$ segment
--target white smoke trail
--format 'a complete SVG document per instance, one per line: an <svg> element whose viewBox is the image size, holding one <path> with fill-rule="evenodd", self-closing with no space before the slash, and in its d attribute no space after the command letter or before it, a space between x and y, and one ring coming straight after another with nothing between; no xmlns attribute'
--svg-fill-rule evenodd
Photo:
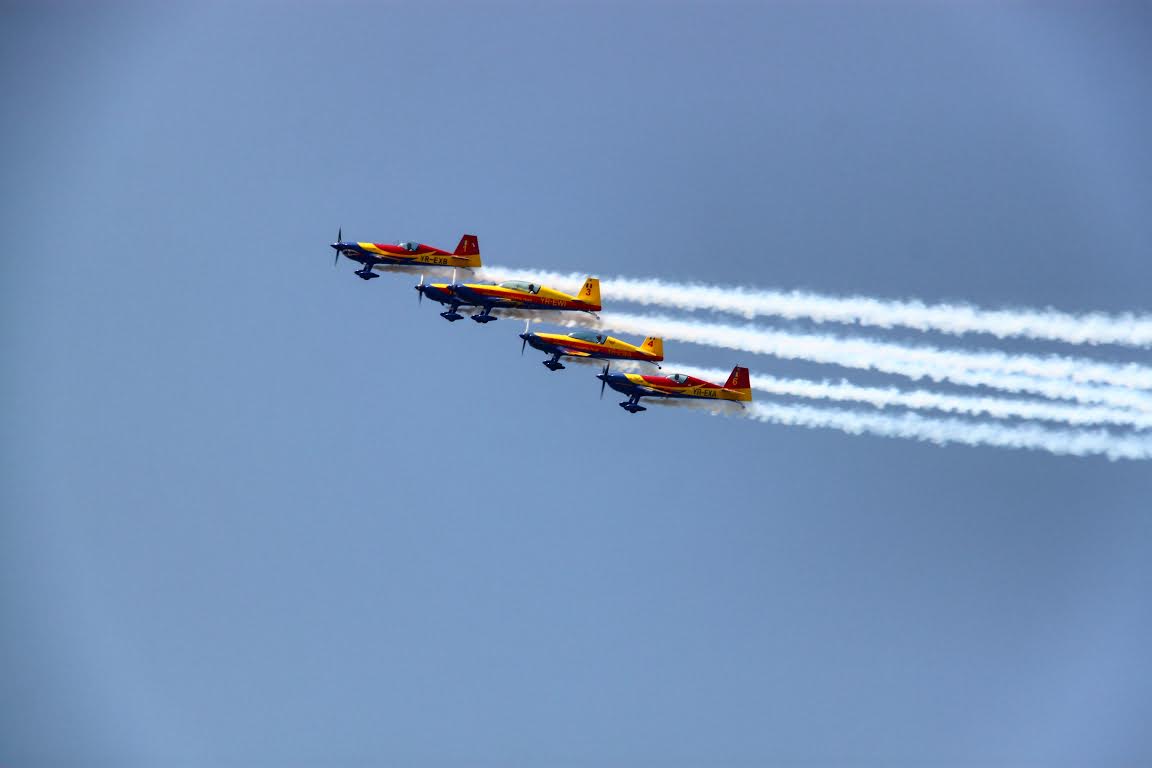
<svg viewBox="0 0 1152 768"><path fill-rule="evenodd" d="M1008 425L949 418L926 417L915 413L883 414L789 404L753 402L738 411L731 402L650 399L644 402L651 405L676 406L704 411L712 415L741 416L758 421L811 428L830 428L857 435L865 434L930 442L939 445L950 444L1040 450L1059 455L1085 456L1102 455L1112 460L1124 459L1143 460L1152 458L1152 437L1131 434L1119 435L1103 430L1074 430L1052 429L1029 424ZM678 371L715 379L720 371L692 370L675 365ZM753 377L753 386L757 387L757 377Z"/></svg>
<svg viewBox="0 0 1152 768"><path fill-rule="evenodd" d="M1122 459L1145 460L1152 458L1152 439L1136 436L1118 436L1103 430L1087 431L1055 430L1029 425L1004 425L992 423L977 423L954 419L927 418L914 413L892 415L769 403L749 403L746 411L749 417L764 422L812 428L830 428L853 434L868 434L930 442L940 445L951 443L980 446L1041 450L1055 454L1077 456L1102 455L1112 460Z"/></svg>
<svg viewBox="0 0 1152 768"><path fill-rule="evenodd" d="M1119 365L1072 357L1011 354L990 350L951 350L922 345L910 345L865 338L851 338L766 329L751 325L733 326L692 319L680 320L658 315L632 315L619 313L583 314L554 311L518 310L499 310L502 315L522 319L531 319L563 325L613 329L626 332L664 332L665 337L693 341L705 334L712 338L736 339L741 338L759 340L733 348L756 352L765 344L772 345L784 339L801 340L808 347L836 346L875 356L893 357L935 367L995 371L1012 375L1131 389L1152 389L1152 368L1132 363ZM731 346L727 343L700 342L708 345Z"/></svg>
<svg viewBox="0 0 1152 768"><path fill-rule="evenodd" d="M773 394L824 400L866 403L878 408L897 407L919 410L931 410L978 417L985 416L1000 419L1016 418L1059 422L1068 426L1083 426L1109 424L1138 429L1152 429L1152 415L1103 407L1088 407L1041 401L977 396L954 395L922 390L905 391L894 388L866 387L851 384L845 381L836 382L781 378L753 372L750 377L753 389ZM667 363L668 370L715 382L724 382L730 372Z"/></svg>
<svg viewBox="0 0 1152 768"><path fill-rule="evenodd" d="M737 314L749 319L770 316L886 328L899 327L950 334L985 333L1001 338L1015 337L1078 344L1113 344L1140 347L1152 346L1152 316L1130 313L1113 315L1095 312L1077 315L1052 309L987 309L967 304L928 304L918 301L881 300L864 297L835 297L802 291L781 292L698 284L678 284L657 279L616 277L600 281L605 301L617 300L646 305L661 305L687 310L711 310ZM586 276L506 267L484 267L483 274L493 279L522 279L540 283L578 286Z"/></svg>
<svg viewBox="0 0 1152 768"><path fill-rule="evenodd" d="M989 353L972 353L925 347L912 347L866 339L854 339L773 331L751 327L727 326L655 316L641 316L605 313L598 320L587 316L558 317L556 322L566 325L581 325L643 335L657 335L682 341L792 359L799 359L900 375L916 380L948 381L967 386L988 386L1006 391L1039 394L1047 397L1152 412L1152 393L1037 376L1016 371L1031 369L1029 364L1014 365L1015 356L995 354L994 359L1004 358L1007 371L994 368Z"/></svg>
<svg viewBox="0 0 1152 768"><path fill-rule="evenodd" d="M903 359L933 366L993 371L1023 376L1136 389L1152 389L1152 368L1135 363L1114 364L1073 357L1012 354L991 350L952 350L923 345L911 345L865 338L852 338L767 329L752 325L728 325L693 319L678 320L664 316L633 315L618 313L602 313L601 324L620 323L636 324L642 318L659 323L660 327L673 329L675 333L699 333L699 329L708 329L711 334L728 338L758 338L770 345L781 339L802 339L808 347L827 347L833 345L869 355Z"/></svg>

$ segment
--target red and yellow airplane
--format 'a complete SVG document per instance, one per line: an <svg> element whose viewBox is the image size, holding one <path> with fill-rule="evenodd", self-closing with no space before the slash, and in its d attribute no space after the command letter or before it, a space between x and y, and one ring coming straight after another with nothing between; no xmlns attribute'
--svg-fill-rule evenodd
<svg viewBox="0 0 1152 768"><path fill-rule="evenodd" d="M554 371L565 368L559 361L560 356L613 360L633 360L657 364L664 359L662 339L657 337L647 337L638 347L610 336L589 331L579 331L566 335L546 333L530 333L526 322L525 332L519 335L522 339L522 355L527 344L552 355L552 359L543 361L543 365Z"/></svg>
<svg viewBox="0 0 1152 768"><path fill-rule="evenodd" d="M682 374L652 376L624 373L610 373L607 363L602 373L596 376L602 381L601 398L606 385L630 397L618 405L633 414L647 409L638 402L643 397L706 399L734 401L738 403L752 401L748 368L735 366L724 386L719 386L700 379Z"/></svg>
<svg viewBox="0 0 1152 768"><path fill-rule="evenodd" d="M449 307L448 311L439 314L450 322L463 318L457 311L460 306L483 307L482 312L471 316L477 323L486 323L498 319L490 314L493 309L547 310L595 312L601 310L599 280L589 276L575 296L539 284L512 280L496 284L480 283L466 284L456 283L424 284L422 278L416 289L419 293Z"/></svg>
<svg viewBox="0 0 1152 768"><path fill-rule="evenodd" d="M342 228L336 242L329 245L336 251L334 265L338 262L341 255L363 266L354 273L366 281L379 276L373 269L385 266L421 266L425 265L472 269L481 267L481 260L477 237L473 235L463 235L455 251L451 253L423 244L414 242L400 242L394 245L389 244L362 242L342 242Z"/></svg>

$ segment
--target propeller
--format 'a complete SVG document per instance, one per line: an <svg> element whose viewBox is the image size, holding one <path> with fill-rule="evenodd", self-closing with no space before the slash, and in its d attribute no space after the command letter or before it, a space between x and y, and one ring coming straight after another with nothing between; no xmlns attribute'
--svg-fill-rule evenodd
<svg viewBox="0 0 1152 768"><path fill-rule="evenodd" d="M605 364L602 373L602 379L601 377L602 384L600 392L600 398L602 401L606 385L608 372L609 372L610 362Z"/></svg>
<svg viewBox="0 0 1152 768"><path fill-rule="evenodd" d="M415 287L418 292L418 305L422 303L423 296L424 276L425 275L421 274L419 284Z"/></svg>
<svg viewBox="0 0 1152 768"><path fill-rule="evenodd" d="M342 242L342 227L338 229L338 235L336 243L332 247L336 250L334 262L334 267L337 266L339 260L340 254L340 250L339 246Z"/></svg>
<svg viewBox="0 0 1152 768"><path fill-rule="evenodd" d="M527 338L530 326L531 319L527 319L525 325L525 330L522 336L523 342L522 340L521 356L524 355L527 342Z"/></svg>

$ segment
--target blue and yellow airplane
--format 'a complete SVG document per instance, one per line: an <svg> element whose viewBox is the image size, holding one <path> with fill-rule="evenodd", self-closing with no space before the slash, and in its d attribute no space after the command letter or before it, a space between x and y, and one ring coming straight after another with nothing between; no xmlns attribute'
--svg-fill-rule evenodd
<svg viewBox="0 0 1152 768"><path fill-rule="evenodd" d="M380 276L372 270L386 266L436 266L471 269L482 267L478 239L475 235L463 235L455 251L451 253L424 244L413 242L399 242L395 245L379 243L342 241L342 229L339 229L337 241L329 245L336 251L334 266L342 256L363 265L354 273L366 281Z"/></svg>
<svg viewBox="0 0 1152 768"><path fill-rule="evenodd" d="M440 313L445 319L453 322L463 318L457 311L460 306L481 307L483 311L470 317L478 323L486 323L498 319L490 314L493 309L504 309L596 312L601 310L599 280L589 276L575 296L531 282L512 280L497 284L479 283L467 284L455 283L424 284L422 278L416 289L419 293L449 307L448 311Z"/></svg>
<svg viewBox="0 0 1152 768"><path fill-rule="evenodd" d="M527 344L551 355L551 359L543 361L543 365L554 371L566 368L558 360L563 356L577 358L593 358L611 360L630 360L654 363L659 368L659 361L663 361L663 348L662 339L658 337L647 337L638 347L610 336L589 331L580 331L565 335L546 333L530 333L526 322L525 332L519 335L522 339L522 355Z"/></svg>
<svg viewBox="0 0 1152 768"><path fill-rule="evenodd" d="M638 403L642 397L726 400L739 403L752 401L752 396L748 368L735 366L724 386L719 386L700 379L682 374L652 376L624 373L610 373L608 363L597 377L602 381L601 399L606 385L630 397L618 405L633 414L647 409Z"/></svg>

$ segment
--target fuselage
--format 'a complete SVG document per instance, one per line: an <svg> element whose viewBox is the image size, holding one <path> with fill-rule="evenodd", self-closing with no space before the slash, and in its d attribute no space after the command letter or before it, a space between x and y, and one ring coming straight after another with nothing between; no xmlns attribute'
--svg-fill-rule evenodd
<svg viewBox="0 0 1152 768"><path fill-rule="evenodd" d="M700 379L682 374L675 374L652 376L637 374L616 372L599 374L598 377L613 389L629 396L744 401L752 400L750 393L740 390L729 389Z"/></svg>
<svg viewBox="0 0 1152 768"><path fill-rule="evenodd" d="M478 265L474 257L456 255L431 246L418 243L385 244L362 242L342 242L333 244L345 258L370 267L390 265L423 265L467 268Z"/></svg>
<svg viewBox="0 0 1152 768"><path fill-rule="evenodd" d="M590 304L568 294L543 286L531 285L531 288L516 288L505 285L463 284L455 286L455 293L471 305L480 306L560 310L599 311L602 307L598 304Z"/></svg>
<svg viewBox="0 0 1152 768"><path fill-rule="evenodd" d="M631 360L650 362L660 362L664 357L645 352L640 348L609 336L591 333L583 333L566 335L545 333L526 333L521 335L531 346L546 353L581 357L586 356L600 359Z"/></svg>
<svg viewBox="0 0 1152 768"><path fill-rule="evenodd" d="M582 301L571 295L542 286L527 283L525 288L511 287L506 284L493 285L487 284L453 284L437 283L423 286L422 291L427 297L442 303L495 308L566 310L595 312L601 309L601 304Z"/></svg>

